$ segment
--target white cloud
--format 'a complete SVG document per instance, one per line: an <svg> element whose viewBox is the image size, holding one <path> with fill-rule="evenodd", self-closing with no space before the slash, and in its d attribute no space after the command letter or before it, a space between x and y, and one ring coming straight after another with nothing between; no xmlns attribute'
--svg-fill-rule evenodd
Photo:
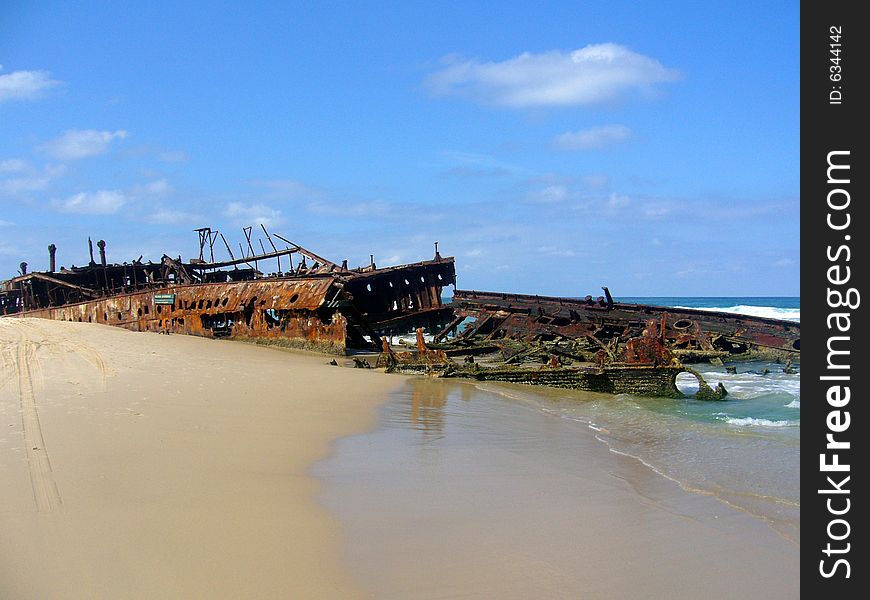
<svg viewBox="0 0 870 600"><path fill-rule="evenodd" d="M459 166L445 170L439 176L446 179L455 178L472 178L479 179L508 176L511 172L506 169L498 167L490 168L477 168L466 166Z"/></svg>
<svg viewBox="0 0 870 600"><path fill-rule="evenodd" d="M46 176L50 178L56 178L61 176L65 174L67 170L67 166L62 164L55 165L53 164L47 164L43 167L43 171Z"/></svg>
<svg viewBox="0 0 870 600"><path fill-rule="evenodd" d="M558 148L566 150L583 150L596 149L619 143L628 139L632 133L631 129L623 125L608 125L575 132L566 132L556 137L553 142Z"/></svg>
<svg viewBox="0 0 870 600"><path fill-rule="evenodd" d="M144 188L147 193L155 195L164 195L170 193L174 190L173 186L165 179L161 179L147 184Z"/></svg>
<svg viewBox="0 0 870 600"><path fill-rule="evenodd" d="M47 188L49 181L49 177L39 176L32 177L16 177L0 181L0 194L7 195L14 195L29 192L41 191Z"/></svg>
<svg viewBox="0 0 870 600"><path fill-rule="evenodd" d="M231 202L226 207L224 211L224 215L232 220L234 224L244 226L257 226L262 224L268 227L278 225L284 222L284 218L281 215L281 211L262 204L248 204L241 202Z"/></svg>
<svg viewBox="0 0 870 600"><path fill-rule="evenodd" d="M552 184L541 189L532 191L528 195L529 200L536 203L549 204L562 202L569 197L569 190L567 186L562 184Z"/></svg>
<svg viewBox="0 0 870 600"><path fill-rule="evenodd" d="M144 185L138 186L132 189L132 194L136 196L159 197L167 195L174 191L174 187L165 179L159 179Z"/></svg>
<svg viewBox="0 0 870 600"><path fill-rule="evenodd" d="M630 203L630 198L626 196L622 196L617 194L618 193L613 192L605 202L605 206L608 211L614 211L626 206Z"/></svg>
<svg viewBox="0 0 870 600"><path fill-rule="evenodd" d="M5 179L0 180L0 195L12 196L41 191L47 189L52 179L62 176L66 169L63 165L46 164L40 172L25 161L18 159L11 159L0 162L0 173L14 174L14 176L9 176Z"/></svg>
<svg viewBox="0 0 870 600"><path fill-rule="evenodd" d="M85 130L67 130L63 135L44 144L41 148L50 155L60 160L76 160L105 153L113 140L126 138L128 134L125 130L109 131Z"/></svg>
<svg viewBox="0 0 870 600"><path fill-rule="evenodd" d="M459 170L459 175L477 174L482 174L486 176L516 174L533 174L530 170L521 166L504 162L490 155L470 152L450 151L444 153L444 158L451 163L459 163L459 167L454 167ZM467 170L463 173L462 169Z"/></svg>
<svg viewBox="0 0 870 600"><path fill-rule="evenodd" d="M14 173L23 171L29 168L26 161L14 158L0 161L0 173Z"/></svg>
<svg viewBox="0 0 870 600"><path fill-rule="evenodd" d="M634 52L623 46L612 43L590 45L572 52L552 51L536 54L528 53L500 62L481 62L475 59L470 60L448 59L445 68L427 77L426 86L435 95L456 95L487 104L493 104L514 107L587 105L607 102L631 91L652 92L656 84L675 81L680 78L679 72L665 67L657 60Z"/></svg>
<svg viewBox="0 0 870 600"><path fill-rule="evenodd" d="M122 192L114 190L102 190L92 193L82 192L74 195L64 200L54 202L55 207L62 212L85 214L111 214L115 213L127 202L127 198Z"/></svg>
<svg viewBox="0 0 870 600"><path fill-rule="evenodd" d="M16 71L0 76L0 102L8 100L22 100L39 98L45 90L60 84L60 82L50 78L50 74L45 71Z"/></svg>
<svg viewBox="0 0 870 600"><path fill-rule="evenodd" d="M571 257L576 255L575 251L571 249L565 248L561 248L554 246L542 246L537 248L537 251L548 256L565 257Z"/></svg>
<svg viewBox="0 0 870 600"><path fill-rule="evenodd" d="M648 218L653 219L659 219L667 216L673 212L673 207L663 203L647 203L642 209L643 215Z"/></svg>

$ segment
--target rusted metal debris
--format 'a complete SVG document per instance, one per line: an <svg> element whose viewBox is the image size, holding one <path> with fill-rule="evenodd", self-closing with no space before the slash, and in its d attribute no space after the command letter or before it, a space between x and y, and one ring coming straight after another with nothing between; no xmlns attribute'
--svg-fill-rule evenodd
<svg viewBox="0 0 870 600"><path fill-rule="evenodd" d="M437 366L422 358L407 357L391 366L399 370L421 370L439 375L546 385L615 393L628 393L651 396L682 396L676 385L676 375L687 371L699 380L698 399L721 400L728 394L721 384L712 389L697 371L685 366L683 362L745 358L766 358L787 361L799 360L800 326L796 323L717 312L669 308L616 302L605 287L605 297L579 299L455 290L453 305L455 316L433 339L431 348L443 350L446 360ZM462 356L478 359L457 364L451 360Z"/></svg>
<svg viewBox="0 0 870 600"><path fill-rule="evenodd" d="M602 351L612 354L617 345L630 353L638 354L632 349L640 342L634 342L626 348L629 340L645 337L643 332L650 327L649 320L655 320L661 346L685 361L745 358L763 358L777 360L800 360L800 323L713 311L674 308L615 302L605 287L606 297L580 299L456 290L454 294L454 310L457 316L434 338L438 342L446 340L451 333L450 348L509 341L549 343L582 355ZM468 316L476 320L463 331L456 331Z"/></svg>
<svg viewBox="0 0 870 600"><path fill-rule="evenodd" d="M455 290L453 305L455 316L433 339L432 348L443 350L449 362L435 367L424 360L404 360L392 367L401 370L423 370L440 375L547 385L613 393L628 393L652 396L682 396L676 385L676 375L687 371L699 380L698 399L719 400L726 397L727 391L720 383L712 389L699 373L685 366L683 362L746 358L766 358L790 362L799 360L800 327L797 323L718 312L660 307L616 302L605 287L605 297L579 299ZM450 359L461 356L478 358L472 362L454 363Z"/></svg>
<svg viewBox="0 0 870 600"><path fill-rule="evenodd" d="M542 364L533 362L533 352L526 352L525 360L517 364L510 364L496 351L480 360L453 361L446 352L430 349L424 341L422 329L417 330L417 351L395 353L386 343L376 365L385 367L388 372L419 373L442 377L541 385L606 393L680 398L684 396L675 383L679 373L689 372L699 380L699 390L695 397L704 400L722 400L728 393L720 382L715 389L710 387L701 374L685 366L663 346L657 331L655 321L650 321L642 337L630 340L630 350L617 357L600 359L595 364L583 363L566 366L557 354L547 355L543 347L538 347L537 355L545 359Z"/></svg>
<svg viewBox="0 0 870 600"><path fill-rule="evenodd" d="M445 366L450 363L446 353L441 350L430 349L424 341L424 331L422 327L418 327L415 332L416 336L416 351L398 352L394 351L387 340L383 340L381 353L378 358L377 367L384 367L388 370L394 370L401 365L414 365L415 370L418 366L429 366L433 368L440 366Z"/></svg>
<svg viewBox="0 0 870 600"><path fill-rule="evenodd" d="M0 314L109 324L136 330L235 338L341 354L348 348L381 348L381 336L404 332L418 326L438 329L454 317L451 309L442 304L442 288L456 283L453 258L436 255L434 260L379 269L373 265L349 270L346 260L340 265L274 233L287 247L279 249L263 226L272 251L254 254L249 227L245 231L249 249L238 258L228 251L230 260L214 261L214 247L219 232L206 228L196 230L200 237L200 256L186 261L164 255L160 262L107 263L105 241L99 240L100 262L93 260L93 242L89 240L90 261L86 266L55 269L56 246L49 246L49 271L28 273L23 266L21 275L0 284ZM258 267L285 256L276 273L263 274Z"/></svg>

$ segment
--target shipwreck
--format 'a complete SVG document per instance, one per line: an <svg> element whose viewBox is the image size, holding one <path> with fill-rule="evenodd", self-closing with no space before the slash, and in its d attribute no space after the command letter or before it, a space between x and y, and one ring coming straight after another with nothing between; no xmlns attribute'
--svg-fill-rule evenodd
<svg viewBox="0 0 870 600"><path fill-rule="evenodd" d="M107 324L133 330L227 338L340 355L367 351L387 371L424 372L433 375L652 396L681 397L676 376L687 371L699 380L698 398L721 399L728 393L721 385L713 389L687 363L762 358L792 365L800 356L800 324L727 313L616 302L606 287L602 297L567 298L454 289L452 303L442 300L446 288L457 285L454 258L441 256L436 242L432 260L378 268L372 255L368 265L350 268L347 261L335 262L260 226L269 247L258 237L259 252L255 250L251 226L243 229L246 245L238 244L238 256L220 232L207 227L195 230L199 236L199 256L185 259L163 255L160 261L109 263L104 240L97 241L98 259L94 257L94 244L88 239L89 262L85 265L56 268L56 246L48 245L48 270L28 272L27 263L21 263L19 275L0 283L0 317L28 317ZM392 344L393 337L416 332L416 348L406 351ZM215 260L215 245L219 238L227 252L224 260ZM359 367L370 364L364 359L357 359Z"/></svg>
<svg viewBox="0 0 870 600"><path fill-rule="evenodd" d="M686 371L696 378L699 386L695 398L705 400L723 400L728 394L721 382L715 389L710 387L700 373L686 366L667 348L655 320L650 320L640 337L630 339L618 355L608 356L600 353L590 362L577 355L572 359L551 354L549 349L541 346L514 346L513 353L505 346L497 347L475 357L467 353L461 363L451 357L455 349L436 349L426 343L422 327L417 330L416 351L396 352L386 343L377 363L389 372L422 373L446 377L547 386L606 393L681 398L685 396L677 385L677 377Z"/></svg>
<svg viewBox="0 0 870 600"><path fill-rule="evenodd" d="M93 245L89 239L90 260L86 266L55 269L56 247L49 246L49 269L43 272L27 272L27 264L22 262L20 275L0 284L0 315L26 316L68 321L103 323L133 330L239 339L341 355L349 349L379 348L382 336L419 326L434 327L452 320L452 310L442 304L442 289L456 282L453 257L441 257L436 248L433 260L378 269L373 257L369 265L350 269L345 260L339 265L279 235L272 235L262 227L271 248L268 252L260 239L262 253L254 251L250 228L244 228L248 248L240 245L238 258L220 233L207 228L197 230L200 235L200 256L186 261L164 255L159 262L142 262L141 258L125 263L108 263L105 241L98 241L99 261L94 260ZM214 247L218 234L225 245L229 260L214 261ZM277 272L266 274L260 270L261 264L272 261L277 264Z"/></svg>
<svg viewBox="0 0 870 600"><path fill-rule="evenodd" d="M602 297L571 298L475 291L455 290L453 298L454 320L435 336L436 343L451 337L452 348L457 351L478 352L494 346L536 343L549 348L552 353L574 356L602 352L610 356L631 339L640 337L652 318L658 321L662 343L677 357L686 362L762 359L780 362L798 362L800 355L800 323L717 311L616 302L606 286ZM459 333L459 324L474 321Z"/></svg>

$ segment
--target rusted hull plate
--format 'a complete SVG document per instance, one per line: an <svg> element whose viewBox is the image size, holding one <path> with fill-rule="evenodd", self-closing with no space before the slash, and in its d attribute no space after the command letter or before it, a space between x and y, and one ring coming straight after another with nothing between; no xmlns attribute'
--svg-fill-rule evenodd
<svg viewBox="0 0 870 600"><path fill-rule="evenodd" d="M331 278L258 281L173 286L59 307L23 312L17 315L69 321L105 323L137 331L155 331L203 336L259 340L263 343L342 354L346 351L347 321L340 313L324 308L325 302L339 292ZM175 294L175 302L171 305L154 304L154 295Z"/></svg>
<svg viewBox="0 0 870 600"><path fill-rule="evenodd" d="M346 289L352 298L354 305L373 327L380 329L380 324L385 324L385 331L390 328L393 322L408 317L413 319L415 315L429 314L442 309L441 295L444 287L455 284L455 270L452 258L444 259L382 269L354 276L346 281Z"/></svg>
<svg viewBox="0 0 870 600"><path fill-rule="evenodd" d="M454 306L458 315L477 316L479 333L492 338L533 339L552 339L556 337L579 339L592 336L605 341L618 336L624 339L640 336L648 320L665 318L664 338L671 348L694 349L709 351L723 350L733 354L753 353L800 357L800 324L788 321L718 312L623 303L606 304L602 299L597 301L566 298L458 290L454 294Z"/></svg>
<svg viewBox="0 0 870 600"><path fill-rule="evenodd" d="M425 372L443 377L473 379L483 381L495 381L573 389L612 394L628 394L636 396L680 398L684 396L676 386L676 376L687 370L680 366L668 367L640 366L610 366L603 369L592 367L558 368L544 368L538 369L502 367L494 368L470 368L466 365L449 365L440 367L419 363L411 365L399 365L392 370L400 372Z"/></svg>

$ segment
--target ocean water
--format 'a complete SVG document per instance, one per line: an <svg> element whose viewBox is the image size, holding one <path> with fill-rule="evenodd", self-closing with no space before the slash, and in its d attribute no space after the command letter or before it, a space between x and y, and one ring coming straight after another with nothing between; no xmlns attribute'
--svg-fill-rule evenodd
<svg viewBox="0 0 870 600"><path fill-rule="evenodd" d="M635 303L682 308L689 308L721 311L763 317L796 321L800 321L800 297L614 297L617 302ZM442 301L446 303L453 299L449 296L443 296Z"/></svg>
<svg viewBox="0 0 870 600"><path fill-rule="evenodd" d="M787 374L782 364L757 361L734 363L736 374L714 365L694 365L712 387L721 381L729 393L725 401L711 402L686 399L649 398L495 383L420 381L400 391L382 409L377 430L339 442L332 457L318 469L326 479L326 505L347 521L364 522L370 517L342 507L341 495L351 480L360 485L363 478L376 478L368 489L371 511L376 506L395 516L398 538L402 526L419 527L419 512L402 516L402 497L427 506L430 499L462 511L478 501L485 503L475 517L485 523L489 510L510 511L503 498L523 498L524 508L557 520L559 515L546 513L551 500L544 489L555 487L559 478L581 473L592 447L639 468L617 476L642 491L646 477L674 484L692 496L738 511L789 544L800 545L800 372ZM799 319L799 298L682 298L625 298L621 300L666 306L679 306ZM690 394L698 384L689 375L677 384ZM585 493L578 488L576 492L562 492L566 504L557 510L569 510L572 495ZM479 496L486 487L499 489L499 498ZM528 499L529 488L542 487L539 500ZM364 552L364 532L354 541L356 552ZM516 471L531 460L540 470ZM451 524L446 515L440 527Z"/></svg>
<svg viewBox="0 0 870 600"><path fill-rule="evenodd" d="M792 541L799 541L800 511L800 374L783 374L782 365L764 362L737 363L738 373L731 374L711 365L695 366L712 386L721 381L730 393L724 402L635 397L626 395L593 397L576 392L547 391L530 394L526 390L504 389L500 393L518 396L553 417L575 421L591 429L597 439L614 452L638 460L654 472L675 482L688 491L709 496L761 518Z"/></svg>
<svg viewBox="0 0 870 600"><path fill-rule="evenodd" d="M635 458L656 472L679 483L682 487L695 493L708 494L724 502L757 515L790 539L799 540L800 373L786 374L781 363L755 362L725 363L737 367L737 374L727 373L724 368L705 364L695 366L712 387L721 382L730 393L725 401L712 403L692 399L672 400L626 396L605 397L580 401L573 395L547 392L524 397L555 417L582 422L595 431L596 437L613 451ZM800 320L800 297L625 297L618 301L722 311L796 321ZM697 382L685 373L678 381L679 387L689 394L697 390Z"/></svg>
<svg viewBox="0 0 870 600"><path fill-rule="evenodd" d="M800 297L618 297L614 300L630 303L635 303L682 308L692 308L706 310L714 310L763 317L796 321L800 321Z"/></svg>

